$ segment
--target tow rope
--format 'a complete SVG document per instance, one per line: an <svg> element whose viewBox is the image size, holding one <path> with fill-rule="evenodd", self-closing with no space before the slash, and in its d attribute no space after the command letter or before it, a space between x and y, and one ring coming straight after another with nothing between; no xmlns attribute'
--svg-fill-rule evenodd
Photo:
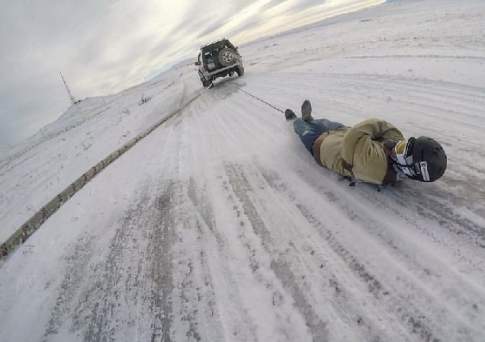
<svg viewBox="0 0 485 342"><path fill-rule="evenodd" d="M266 105L274 109L275 110L284 114L284 112L283 110L268 102L262 99L257 96L250 93L251 92L246 91L241 88L239 88L239 90L249 96Z"/></svg>

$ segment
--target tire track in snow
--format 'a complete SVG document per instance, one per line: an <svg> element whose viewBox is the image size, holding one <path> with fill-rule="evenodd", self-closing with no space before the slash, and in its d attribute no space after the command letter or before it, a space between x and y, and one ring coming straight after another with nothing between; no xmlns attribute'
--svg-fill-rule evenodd
<svg viewBox="0 0 485 342"><path fill-rule="evenodd" d="M72 248L67 249L71 252L65 257L66 267L64 276L61 282L59 292L56 299L55 304L50 313L48 322L41 341L48 341L51 336L58 334L60 329L70 312L73 299L76 295L82 282L83 277L87 269L93 250L93 236L82 236Z"/></svg>
<svg viewBox="0 0 485 342"><path fill-rule="evenodd" d="M188 196L200 218L201 228L209 234L212 248L208 245L207 249L216 250L217 259L213 253L205 253L211 269L218 271L213 276L217 279L214 290L218 293L218 305L226 327L226 338L233 340L266 340L268 336L279 336L278 339L291 341L302 337L301 332L290 330L288 324L295 324L295 315L282 298L282 289L265 274L270 265L262 265L250 241L245 235L241 212L235 208L236 204L213 211L210 197L226 195L218 194L207 197L208 184L201 187L198 183L206 184L207 166L219 169L223 166L214 166L212 162L208 165L206 161L220 159L214 155L226 154L219 143L221 136L234 141L235 150L240 146L235 135L231 133L239 120L234 121L234 115L210 113L206 113L205 100L214 96L211 92L203 96L194 106L203 113L185 116L186 120L195 121L187 124L188 130L187 135L199 144L191 144L187 152L187 160L183 162L198 177L190 179ZM215 217L220 211L224 212L234 210L234 228L225 227L229 224L216 225ZM234 107L234 98L230 98L229 105L216 102L215 106L220 107L220 113L226 113L225 108ZM224 96L232 95L235 91L224 88L229 85L223 84ZM233 262L246 262L248 268L234 267ZM273 302L272 307L267 308L268 302L261 303L261 297ZM209 184L220 184L220 178L216 177ZM242 257L240 249L247 250L247 259ZM270 315L263 315L265 308L273 311ZM261 329L261 319L266 319L267 324ZM225 304L228 295L232 304ZM225 182L222 187L229 191L228 186ZM263 311L255 312L258 305ZM233 229L240 231L235 237ZM247 287L253 288L248 294ZM230 315L231 321L226 321ZM227 142L224 147L228 148Z"/></svg>
<svg viewBox="0 0 485 342"><path fill-rule="evenodd" d="M333 291L328 299L322 292L321 294L347 324L347 328L351 327L362 334L358 337L354 336L351 340L381 341L393 340L398 336L407 336L406 331L399 329L393 319L368 306L365 297L360 293L355 291L355 286L350 287L347 285L360 280L348 269L346 263L339 261L338 255L326 246L325 240L319 240L314 233L310 233L300 224L288 233L291 245L302 245L303 247L298 250L299 256L290 256L294 259L305 257L303 261L305 265L313 265L313 269L308 269L306 273L319 275L311 282L319 283ZM269 171L256 162L257 167L264 181L264 186L260 184L259 188L263 187L266 192L270 191L274 196L274 200L282 203L282 211L289 205L297 212L301 211L299 204L295 205L296 197L288 191L287 186L282 182L277 173ZM280 214L288 217L282 219L290 222L295 214ZM382 323L386 319L386 328L383 330ZM364 304L366 306L365 310L361 309ZM366 278L375 278L370 275ZM310 249L310 253L304 251ZM390 331L390 326L394 328Z"/></svg>
<svg viewBox="0 0 485 342"><path fill-rule="evenodd" d="M313 306L320 302L320 306L325 307L325 311L319 310L318 314L335 311L338 316L328 313L333 320L329 323L332 328L329 340L338 339L362 340L377 341L392 336L407 336L406 331L401 329L397 326L393 325L392 333L389 328L383 329L382 322L386 318L387 325L395 319L383 316L380 311L375 311L359 298L353 298L353 294L349 293L348 289L339 283L346 263L335 262L335 256L329 256L330 260L317 256L322 253L328 255L328 251L322 250L315 237L307 243L305 231L298 231L298 227L293 231L280 231L281 227L277 226L278 222L271 221L267 229L271 229L271 233L280 233L279 240L289 239L291 247L279 251L277 245L282 248L287 244L283 241L271 242L271 252L267 252L273 257L271 264L272 271L281 276L287 290L291 296L299 305L300 309L306 307L302 302L310 303L310 299ZM243 170L247 169L242 165L236 165L239 173L247 180L251 179L251 185L245 188L248 197L262 192L267 192L260 183L256 183L252 171L250 176ZM318 298L305 299L310 295L309 284L322 292L312 294ZM265 198L260 201L280 202L286 200L277 194L274 199ZM258 266L258 259L257 255L251 264ZM291 267L294 271L287 272L278 272L282 269L286 270ZM365 311L359 310L362 304L367 306ZM352 280L347 279L346 284L356 281L358 277ZM257 208L264 211L258 200ZM332 268L339 273L337 277L331 270ZM305 315L306 319L311 320L311 315ZM305 279L312 275L307 284ZM313 246L310 250L305 245ZM328 269L329 260L332 267ZM298 283L298 287L291 286ZM287 222L283 217L282 222ZM303 250L297 246L303 246ZM342 330L348 330L344 334ZM402 331L399 335L396 331ZM268 213L270 219L272 214ZM285 212L280 214L286 216ZM304 301L300 301L303 297Z"/></svg>
<svg viewBox="0 0 485 342"><path fill-rule="evenodd" d="M62 323L64 330L69 323L72 330L82 333L86 341L113 341L119 339L119 335L125 333L135 336L145 336L152 328L152 336L156 337L162 331L170 331L170 304L168 297L173 288L170 287L171 273L160 272L160 262L164 268L170 266L166 259L154 258L153 254L170 259L171 255L168 248L171 244L167 242L162 251L146 238L149 236L163 244L173 217L169 208L165 208L163 200L170 197L175 186L170 183L161 183L161 196L155 197L150 194L150 179L140 189L131 207L127 209L120 221L114 223L115 227L107 252L98 263L84 269L82 278L86 280L69 291L76 294L70 298L69 310ZM168 134L164 140L163 148L167 150L172 135ZM51 316L55 317L58 310L54 307ZM119 326L124 326L127 331L119 331ZM122 306L127 306L129 310L121 310ZM139 320L140 311L144 321ZM152 287L144 288L148 282ZM46 332L52 332L49 325ZM151 326L145 326L151 320ZM69 272L65 277L71 277Z"/></svg>
<svg viewBox="0 0 485 342"><path fill-rule="evenodd" d="M245 310L242 297L239 291L239 286L233 276L227 259L229 254L226 239L218 229L211 202L206 193L206 189L199 187L198 183L194 178L190 178L187 189L187 198L190 205L186 210L195 210L194 214L190 216L186 226L195 226L197 246L195 256L199 256L197 264L200 269L198 292L201 287L206 287L205 295L203 292L197 294L197 301L205 300L207 306L204 313L199 313L202 321L208 319L204 333L205 338L216 341L230 338L238 340L256 340L254 333L254 327L250 321ZM214 283L214 278L223 278L224 290L228 294L228 299L235 308L229 313L225 311L229 308L223 306L226 299L222 299L220 285ZM227 314L231 315L231 323L224 322ZM226 334L224 334L222 325L226 325Z"/></svg>
<svg viewBox="0 0 485 342"><path fill-rule="evenodd" d="M322 341L327 340L329 334L326 322L322 321L306 297L303 291L298 285L296 278L288 264L284 261L280 259L273 259L271 263L271 268L280 281L293 298L294 304L304 319L315 341ZM233 165L226 163L224 167L232 189L240 202L245 215L248 219L254 232L260 237L262 245L267 252L271 255L273 243L270 232L259 215L256 208L248 195L248 191L251 189L248 181L238 165Z"/></svg>
<svg viewBox="0 0 485 342"><path fill-rule="evenodd" d="M151 280L149 305L152 316L152 321L150 325L151 334L150 341L172 341L170 333L172 322L172 301L171 297L174 289L173 278L174 268L172 264L172 246L175 240L175 234L173 230L175 227L174 209L175 203L175 188L178 187L176 183L169 181L165 188L157 199L155 206L159 214L156 220L158 223L148 234L147 256L149 259L150 264L148 273Z"/></svg>
<svg viewBox="0 0 485 342"><path fill-rule="evenodd" d="M251 312L251 297L239 282L250 280L238 274L243 271L233 265L238 254L234 254L234 245L235 241L227 236L226 227L216 225L217 213L213 208L213 201L209 195L209 186L206 173L207 169L200 165L207 165L207 161L212 159L206 154L218 153L222 152L221 146L218 142L218 135L226 136L227 131L220 128L225 122L204 112L210 104L206 100L213 97L213 93L207 93L191 108L180 128L181 133L186 136L185 142L188 147L183 149L182 158L185 172L189 175L197 174L197 178L190 176L187 192L188 212L195 212L189 217L190 225L196 226L201 236L197 238L198 244L202 244L200 254L207 262L203 269L211 270L211 274L204 276L204 279L211 278L210 286L217 297L211 300L211 307L210 312L214 319L218 318L224 327L224 339L243 341L258 341L258 324ZM226 89L224 84L224 99L235 93L233 88ZM211 134L202 134L207 126L211 128ZM191 116L191 109L202 112ZM260 288L252 290L259 293ZM287 330L283 324L280 329ZM193 144L194 139L200 143ZM216 100L216 106L220 105Z"/></svg>
<svg viewBox="0 0 485 342"><path fill-rule="evenodd" d="M256 340L255 329L245 307L244 296L236 280L232 275L234 271L226 259L225 240L216 227L213 208L206 197L206 190L198 186L198 180L190 176L192 171L189 165L193 156L193 135L187 122L199 118L190 116L191 106L187 109L189 116L172 121L169 127L177 143L171 154L167 167L172 169L164 175L177 180L178 186L174 217L176 218L173 229L176 233L175 243L172 247L172 262L174 269L174 291L171 297L173 309L171 314L175 317L171 336L174 340L211 338L216 341L229 338L235 340ZM217 254L212 253L207 244L216 248ZM193 103L197 108L203 102L203 95L201 103ZM224 298L224 303L219 303L220 297ZM215 238L215 245L208 242Z"/></svg>
<svg viewBox="0 0 485 342"><path fill-rule="evenodd" d="M446 334L440 337L434 335L442 329L436 325L434 321L430 321L430 317L440 320L446 318L441 313L435 312L433 314L422 312L420 308L415 307L412 302L408 303L404 302L400 297L406 295L402 291L402 285L411 286L409 289L414 289L412 293L420 290L403 274L399 276L402 284L393 291L375 275L369 272L362 262L340 243L332 230L326 227L325 223L320 221L304 206L299 204L295 195L290 195L289 190L276 173L269 173L266 171L261 171L267 175L265 177L274 190L284 194L293 202L303 216L315 227L322 238L328 243L331 248L363 282L367 284L369 292L382 304L385 306L386 310L400 317L402 323L408 327L409 331L426 341L433 340L436 338L444 340L444 336L450 336ZM468 314L476 320L480 317L478 310L479 306L473 305L469 298L463 297L457 301L457 305L463 305L463 301L470 304ZM463 338L473 340L471 333L474 330L469 327L455 332ZM347 216L354 220L358 219L361 224L366 222L366 218L360 213L349 212ZM335 200L339 201L336 195L323 193L330 201ZM391 245L391 251L397 247ZM386 244L390 242L382 241ZM344 205L341 202L339 206ZM455 283L454 286L460 286ZM419 273L419 269L415 271ZM438 333L438 336L443 334ZM465 323L463 320L461 324Z"/></svg>
<svg viewBox="0 0 485 342"><path fill-rule="evenodd" d="M88 281L82 284L87 287L82 289L72 315L72 326L74 330L82 332L85 340L90 341L115 341L117 332L116 328L126 320L130 322L130 318L119 311L121 304L126 301L134 308L139 305L140 296L135 285L139 284L139 278L143 276L143 272L138 265L135 277L127 279L133 270L131 265L135 266L136 262L126 262L131 259L137 260L136 252L140 250L142 242L136 229L140 213L146 211L150 204L150 200L147 187L143 187L133 206L126 211L120 225L116 230L110 242L106 256L98 263L92 266L87 276Z"/></svg>
<svg viewBox="0 0 485 342"><path fill-rule="evenodd" d="M311 224L320 231L324 231L326 235L324 238L332 249L347 265L367 286L368 290L379 302L384 304L387 300L391 302L386 309L390 311L396 311L399 315L403 324L407 326L411 333L417 335L421 340L437 342L442 340L436 337L429 326L431 323L427 317L418 311L413 312L407 308L404 303L393 295L373 274L369 272L363 264L342 245L337 241L332 233L325 228L324 224L319 221L302 205L297 205L301 213L308 221Z"/></svg>
<svg viewBox="0 0 485 342"><path fill-rule="evenodd" d="M119 303L119 299L116 294L122 290L120 275L127 270L120 265L124 249L128 247L126 242L128 235L128 228L125 223L122 228L118 229L111 241L110 248L103 265L99 264L93 265L90 260L90 256L95 245L93 239L87 240L83 238L77 243L70 255L66 259L67 264L63 281L59 288L56 302L50 313L50 318L44 333L44 340L49 340L57 334L61 334L68 329L75 331L81 331L86 340L113 340L112 329L116 324L115 317L116 309ZM85 288L87 279L92 280L93 287ZM87 253L86 246L88 240L91 252Z"/></svg>
<svg viewBox="0 0 485 342"><path fill-rule="evenodd" d="M302 316L300 310L292 308L295 297L300 308L309 303L298 288L293 288L292 294L285 286L278 277L274 277L273 266L282 264L273 262L272 256L267 249L261 249L261 238L255 234L251 224L252 220L248 217L233 191L229 181L224 180L222 184L224 191L227 195L227 209L232 209L234 222L232 226L235 232L226 238L230 241L230 249L225 251L225 255L230 255L238 251L237 255L244 254L244 272L240 267L231 269L232 273L244 273L237 277L242 284L237 284L241 288L245 307L251 307L252 317L255 327L259 327L256 334L252 340L266 340L271 339L284 341L309 340L315 331L311 329L307 332L308 324L305 320L305 316L315 318L307 309L308 315ZM280 276L287 276L288 267L282 266ZM281 256L278 261L285 262ZM296 284L296 275L292 277ZM264 328L261 328L262 322L264 322ZM249 287L252 291L246 291Z"/></svg>
<svg viewBox="0 0 485 342"><path fill-rule="evenodd" d="M405 207L409 208L418 213L422 217L426 218L439 223L440 227L448 230L457 236L457 238L465 239L478 247L485 249L485 227L474 221L455 212L455 210L445 202L438 200L449 196L446 192L437 190L424 193L419 196L415 196L415 190L405 186L403 186L400 193L395 196L398 201ZM414 201L411 203L405 199L413 197Z"/></svg>
<svg viewBox="0 0 485 342"><path fill-rule="evenodd" d="M188 184L187 195L190 201L201 218L203 223L209 230L213 234L215 239L217 243L220 248L224 248L225 244L223 238L219 232L216 228L216 224L213 209L210 200L207 198L205 189L199 189L196 180L192 177L191 177Z"/></svg>
<svg viewBox="0 0 485 342"><path fill-rule="evenodd" d="M192 209L189 197L198 198L202 195L196 187L192 180L180 181L180 188L178 192L176 206L176 223L170 228L176 232L175 239L177 243L172 247L172 266L174 270L174 285L176 289L172 297L174 305L173 316L177 327L173 336L174 340L185 339L199 341L206 337L216 340L222 340L222 329L219 322L220 316L216 306L216 296L214 290L213 279L208 267L204 240L209 232L205 232L202 227L205 223L213 221L211 208L208 203L204 203L203 210L204 216L202 220ZM183 126L178 128L183 130Z"/></svg>

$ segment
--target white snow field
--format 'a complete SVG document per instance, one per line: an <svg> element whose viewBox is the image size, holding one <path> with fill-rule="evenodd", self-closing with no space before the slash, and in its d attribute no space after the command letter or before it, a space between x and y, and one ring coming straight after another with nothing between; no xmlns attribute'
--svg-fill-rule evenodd
<svg viewBox="0 0 485 342"><path fill-rule="evenodd" d="M86 99L0 161L0 237L2 242L45 203L102 158L179 107L183 109L114 162L77 193L0 265L0 341L485 341L485 1L428 1L395 1L241 46L247 72L242 78L219 80L213 89L202 89L193 65L185 63L151 81L110 97ZM324 117L351 125L370 117L382 117L400 128L406 136L428 135L442 142L448 154L448 169L444 177L431 185L410 181L378 191L374 186L359 184L355 187L316 164L277 109L298 108L305 98L312 100L315 117ZM137 103L143 94L153 98L142 106Z"/></svg>

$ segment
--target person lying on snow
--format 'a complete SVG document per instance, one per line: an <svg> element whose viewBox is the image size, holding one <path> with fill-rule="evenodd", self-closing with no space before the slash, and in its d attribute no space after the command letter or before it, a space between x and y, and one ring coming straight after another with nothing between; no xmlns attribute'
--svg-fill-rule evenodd
<svg viewBox="0 0 485 342"><path fill-rule="evenodd" d="M354 185L356 180L379 185L394 184L402 179L407 178L423 182L432 182L440 178L445 172L447 165L447 157L441 145L433 139L428 137L410 138L407 141L398 129L386 121L377 119L369 119L350 127L325 119L314 120L311 115L312 109L310 101L305 99L301 107L302 118L297 118L294 112L289 108L285 112L286 121L293 121L294 130L301 140L305 147L314 157L317 163L343 176L351 181L350 185Z"/></svg>

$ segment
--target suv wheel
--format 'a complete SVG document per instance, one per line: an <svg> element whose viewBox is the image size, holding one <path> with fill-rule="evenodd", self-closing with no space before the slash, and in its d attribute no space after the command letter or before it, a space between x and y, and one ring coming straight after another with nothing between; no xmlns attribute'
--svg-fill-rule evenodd
<svg viewBox="0 0 485 342"><path fill-rule="evenodd" d="M225 49L220 50L218 56L219 61L222 66L228 66L232 64L236 61L238 57L236 53L236 52L231 49L227 48L223 48Z"/></svg>

